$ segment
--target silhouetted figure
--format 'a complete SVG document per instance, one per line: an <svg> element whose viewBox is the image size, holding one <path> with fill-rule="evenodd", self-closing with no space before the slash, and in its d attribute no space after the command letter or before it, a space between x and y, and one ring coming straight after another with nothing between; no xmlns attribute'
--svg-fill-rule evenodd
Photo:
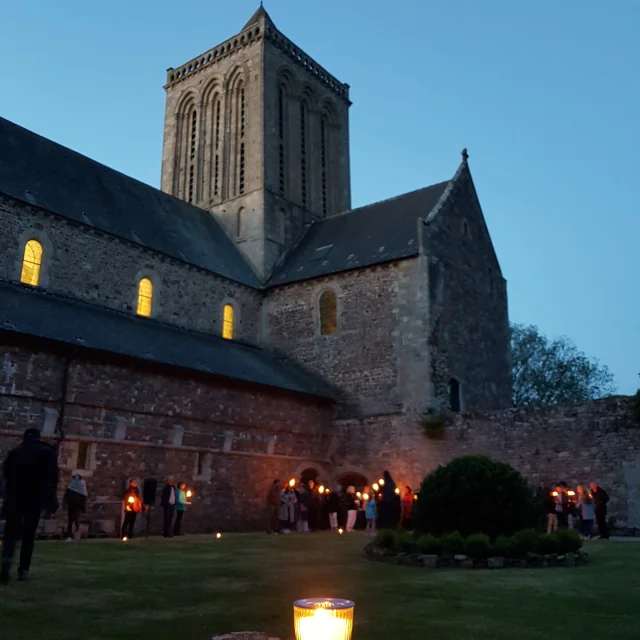
<svg viewBox="0 0 640 640"><path fill-rule="evenodd" d="M56 494L58 479L57 455L54 448L40 440L40 432L34 428L25 430L23 442L16 448L9 452L3 466L3 474L5 481L5 497L3 507L5 526L2 553L2 565L0 569L0 583L4 584L8 583L16 546L16 542L22 531L22 541L18 574L18 580L27 580L30 568L36 532L42 511L46 509L55 514L58 506Z"/></svg>
<svg viewBox="0 0 640 640"><path fill-rule="evenodd" d="M591 494L592 494L595 505L595 516L601 539L607 539L610 537L607 519L607 507L609 500L608 493L601 487L600 487L595 483L590 483Z"/></svg>

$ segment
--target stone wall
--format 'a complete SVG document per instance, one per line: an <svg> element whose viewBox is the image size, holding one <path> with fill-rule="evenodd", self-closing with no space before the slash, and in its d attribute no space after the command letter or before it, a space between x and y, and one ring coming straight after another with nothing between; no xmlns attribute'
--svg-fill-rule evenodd
<svg viewBox="0 0 640 640"><path fill-rule="evenodd" d="M0 254L0 279L19 282L25 242L30 239L38 239L43 246L42 285L47 290L117 310L135 313L137 302L137 285L141 276L151 277L154 285L154 303L152 316L158 320L186 328L216 335L221 335L223 305L230 302L235 308L234 339L256 344L260 293L252 289L144 247L0 195L0 236L3 242L3 250Z"/></svg>
<svg viewBox="0 0 640 640"><path fill-rule="evenodd" d="M431 371L436 406L450 410L449 382L452 377L460 382L462 410L482 411L504 408L511 405L510 341L506 282L503 278L467 165L463 163L452 183L452 192L443 208L436 214L431 214L425 227L424 237L425 253L429 258L429 281L430 307L429 332Z"/></svg>
<svg viewBox="0 0 640 640"><path fill-rule="evenodd" d="M271 481L277 477L285 480L312 466L324 475L332 406L317 399L251 385L242 385L207 377L187 377L171 370L85 355L74 357L69 366L63 426L66 438L60 447L61 492L74 471L86 477L90 496L88 519L120 520L121 498L128 478L154 477L162 481L170 473L196 491L197 497L185 521L187 531L249 529L263 526L264 497ZM25 428L36 427L52 439L61 404L65 355L13 345L0 345L0 457L17 444ZM153 529L158 530L159 514L154 518Z"/></svg>
<svg viewBox="0 0 640 640"><path fill-rule="evenodd" d="M337 421L334 436L337 443L335 475L353 470L364 474L370 483L378 478L384 469L389 469L398 484L418 488L424 476L438 466L457 456L478 453L508 462L518 469L535 485L541 482L550 484L564 480L573 486L594 481L602 485L611 495L610 512L620 525L640 527L640 428L632 426L629 417L629 400L599 400L576 407L525 408L483 413L465 413L450 417L441 440L427 438L415 418L402 414Z"/></svg>

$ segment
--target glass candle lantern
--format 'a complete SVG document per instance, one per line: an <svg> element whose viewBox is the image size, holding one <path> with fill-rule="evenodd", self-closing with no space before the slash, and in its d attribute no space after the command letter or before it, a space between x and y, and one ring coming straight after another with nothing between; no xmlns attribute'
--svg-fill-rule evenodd
<svg viewBox="0 0 640 640"><path fill-rule="evenodd" d="M294 602L294 624L296 640L351 640L353 625L354 602L340 599L305 599Z"/></svg>

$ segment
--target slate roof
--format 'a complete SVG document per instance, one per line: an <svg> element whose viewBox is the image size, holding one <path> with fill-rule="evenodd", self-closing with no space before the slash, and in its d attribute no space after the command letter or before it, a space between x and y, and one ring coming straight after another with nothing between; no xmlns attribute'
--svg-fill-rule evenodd
<svg viewBox="0 0 640 640"><path fill-rule="evenodd" d="M254 25L259 24L260 20L264 17L264 21L272 26L275 26L269 15L262 5L254 12L254 13L247 23L245 25L242 30L243 31Z"/></svg>
<svg viewBox="0 0 640 640"><path fill-rule="evenodd" d="M269 287L322 276L412 256L418 253L418 239L417 222L418 218L426 219L429 213L433 210L450 182L446 181L393 198L326 218L311 225L298 244L286 257L284 261L274 272L268 283Z"/></svg>
<svg viewBox="0 0 640 640"><path fill-rule="evenodd" d="M0 192L20 200L171 256L248 286L259 287L261 282L216 219L211 214L101 164L0 117Z"/></svg>
<svg viewBox="0 0 640 640"><path fill-rule="evenodd" d="M164 364L223 377L331 399L333 391L324 382L260 349L232 341L184 330L152 320L104 308L19 285L0 281L0 331L35 336L88 349L128 356L144 361Z"/></svg>

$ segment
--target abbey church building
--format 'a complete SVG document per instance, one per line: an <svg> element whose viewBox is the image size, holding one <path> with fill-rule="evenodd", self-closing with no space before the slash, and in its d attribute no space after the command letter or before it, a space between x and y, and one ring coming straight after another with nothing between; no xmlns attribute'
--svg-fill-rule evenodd
<svg viewBox="0 0 640 640"><path fill-rule="evenodd" d="M161 190L150 187L0 117L0 456L16 444L25 428L36 427L58 448L64 486L73 472L85 476L91 498L86 527L97 533L118 531L122 496L127 480L175 476L193 488L197 497L185 522L189 531L260 528L266 490L273 479L315 478L323 482L365 485L388 467L399 483L415 486L445 452L415 453L421 417L440 413L500 409L512 403L507 292L464 151L457 167L444 157L441 182L367 206L351 209L348 88L279 31L261 7L238 33L190 61L167 71Z"/></svg>

